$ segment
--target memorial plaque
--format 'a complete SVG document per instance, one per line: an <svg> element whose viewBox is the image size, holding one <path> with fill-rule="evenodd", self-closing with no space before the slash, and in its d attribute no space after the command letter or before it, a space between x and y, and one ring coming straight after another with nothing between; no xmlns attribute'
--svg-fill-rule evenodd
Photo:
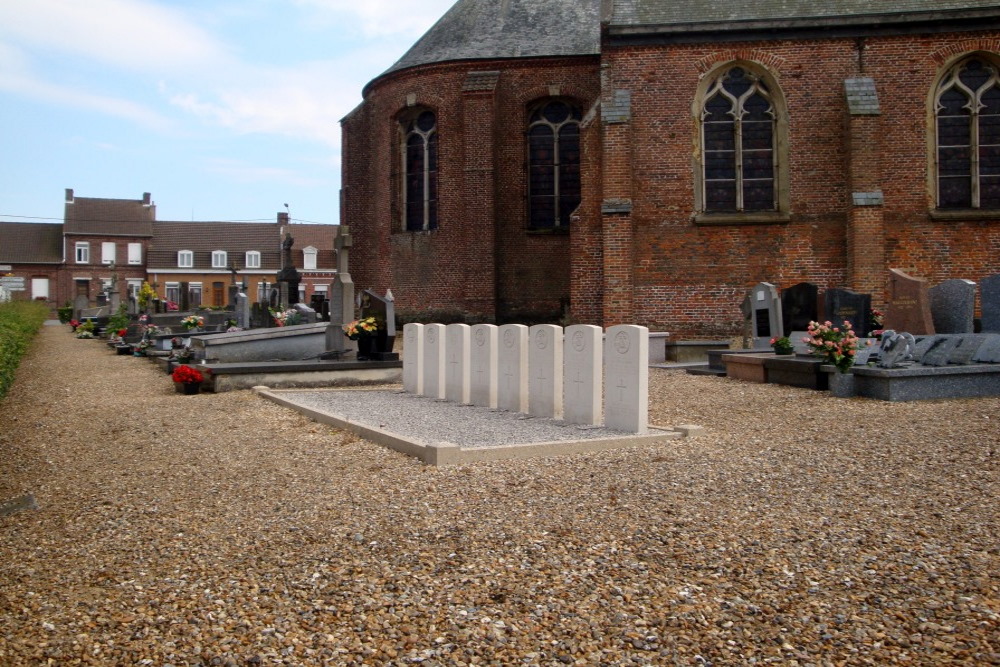
<svg viewBox="0 0 1000 667"><path fill-rule="evenodd" d="M972 363L1000 363L1000 334L981 334L985 339L972 357Z"/></svg>
<svg viewBox="0 0 1000 667"><path fill-rule="evenodd" d="M837 288L827 289L824 295L824 315L825 319L832 322L834 327L841 327L844 321L850 322L853 330L858 337L866 337L870 335L873 329L873 323L871 317L871 296L845 289Z"/></svg>

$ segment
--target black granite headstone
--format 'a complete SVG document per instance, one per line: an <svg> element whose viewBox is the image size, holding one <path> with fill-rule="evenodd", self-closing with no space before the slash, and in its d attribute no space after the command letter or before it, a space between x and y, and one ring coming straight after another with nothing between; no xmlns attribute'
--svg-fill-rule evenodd
<svg viewBox="0 0 1000 667"><path fill-rule="evenodd" d="M782 317L785 335L789 335L791 332L806 331L810 322L819 320L818 307L819 303L818 286L804 281L781 291Z"/></svg>
<svg viewBox="0 0 1000 667"><path fill-rule="evenodd" d="M1000 273L982 278L980 282L981 312L982 332L1000 333Z"/></svg>
<svg viewBox="0 0 1000 667"><path fill-rule="evenodd" d="M873 326L871 316L871 296L839 288L827 289L824 295L824 317L836 327L841 326L844 321L849 321L856 335L860 337L867 337L872 330Z"/></svg>

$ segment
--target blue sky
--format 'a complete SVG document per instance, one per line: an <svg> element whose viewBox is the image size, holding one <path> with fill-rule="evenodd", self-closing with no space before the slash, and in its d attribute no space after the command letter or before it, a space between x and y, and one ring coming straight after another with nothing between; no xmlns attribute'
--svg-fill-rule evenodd
<svg viewBox="0 0 1000 667"><path fill-rule="evenodd" d="M1 0L0 15L0 221L61 221L65 188L73 188L77 196L137 199L151 191L159 220L272 220L288 203L293 220L326 223L339 222L340 119L361 101L361 88L397 60L456 0L174 0Z"/></svg>

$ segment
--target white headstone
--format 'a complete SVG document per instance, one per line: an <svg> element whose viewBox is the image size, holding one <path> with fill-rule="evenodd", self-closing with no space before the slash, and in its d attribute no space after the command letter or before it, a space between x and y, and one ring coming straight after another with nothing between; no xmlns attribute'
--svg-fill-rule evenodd
<svg viewBox="0 0 1000 667"><path fill-rule="evenodd" d="M562 384L563 366L563 330L560 326L544 324L531 327L529 331L529 407L528 412L533 415L548 418L561 419L563 411L563 388Z"/></svg>
<svg viewBox="0 0 1000 667"><path fill-rule="evenodd" d="M621 325L607 329L604 348L605 366L605 424L606 428L640 434L647 433L648 423L648 328L632 325Z"/></svg>
<svg viewBox="0 0 1000 667"><path fill-rule="evenodd" d="M574 325L565 329L564 338L564 366L563 375L564 397L564 421L577 424L600 425L602 415L603 345L603 331L600 327L592 325Z"/></svg>
<svg viewBox="0 0 1000 667"><path fill-rule="evenodd" d="M498 376L498 328L491 324L480 324L472 327L471 332L470 361L470 402L474 405L492 408L496 408L498 404L497 380Z"/></svg>
<svg viewBox="0 0 1000 667"><path fill-rule="evenodd" d="M471 328L465 324L458 323L446 325L446 396L447 400L458 403L466 404L470 403L470 344Z"/></svg>
<svg viewBox="0 0 1000 667"><path fill-rule="evenodd" d="M528 327L518 324L502 325L498 331L498 408L519 412L526 412L528 408Z"/></svg>
<svg viewBox="0 0 1000 667"><path fill-rule="evenodd" d="M424 392L424 379L423 375L424 363L424 325L419 323L409 323L404 326L403 384L405 391L421 396Z"/></svg>
<svg viewBox="0 0 1000 667"><path fill-rule="evenodd" d="M442 324L427 324L424 330L424 353L423 357L424 373L423 394L432 398L442 399L446 397L445 367L446 355L446 327Z"/></svg>

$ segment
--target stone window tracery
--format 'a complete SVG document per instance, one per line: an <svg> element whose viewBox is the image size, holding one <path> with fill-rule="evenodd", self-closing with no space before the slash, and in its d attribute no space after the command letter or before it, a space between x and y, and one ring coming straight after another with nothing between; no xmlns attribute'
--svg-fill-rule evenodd
<svg viewBox="0 0 1000 667"><path fill-rule="evenodd" d="M937 176L937 206L941 209L1000 209L1000 79L996 66L980 57L972 57L959 62L948 71L938 86L935 97L936 162Z"/></svg>
<svg viewBox="0 0 1000 667"><path fill-rule="evenodd" d="M437 229L438 202L437 192L438 186L438 140L436 116L433 111L424 109L408 114L401 121L403 177L403 228L407 231L418 231Z"/></svg>
<svg viewBox="0 0 1000 667"><path fill-rule="evenodd" d="M536 229L569 228L571 214L579 205L581 198L580 163L580 109L567 101L552 99L537 105L529 115L528 134L528 156L529 228Z"/></svg>

